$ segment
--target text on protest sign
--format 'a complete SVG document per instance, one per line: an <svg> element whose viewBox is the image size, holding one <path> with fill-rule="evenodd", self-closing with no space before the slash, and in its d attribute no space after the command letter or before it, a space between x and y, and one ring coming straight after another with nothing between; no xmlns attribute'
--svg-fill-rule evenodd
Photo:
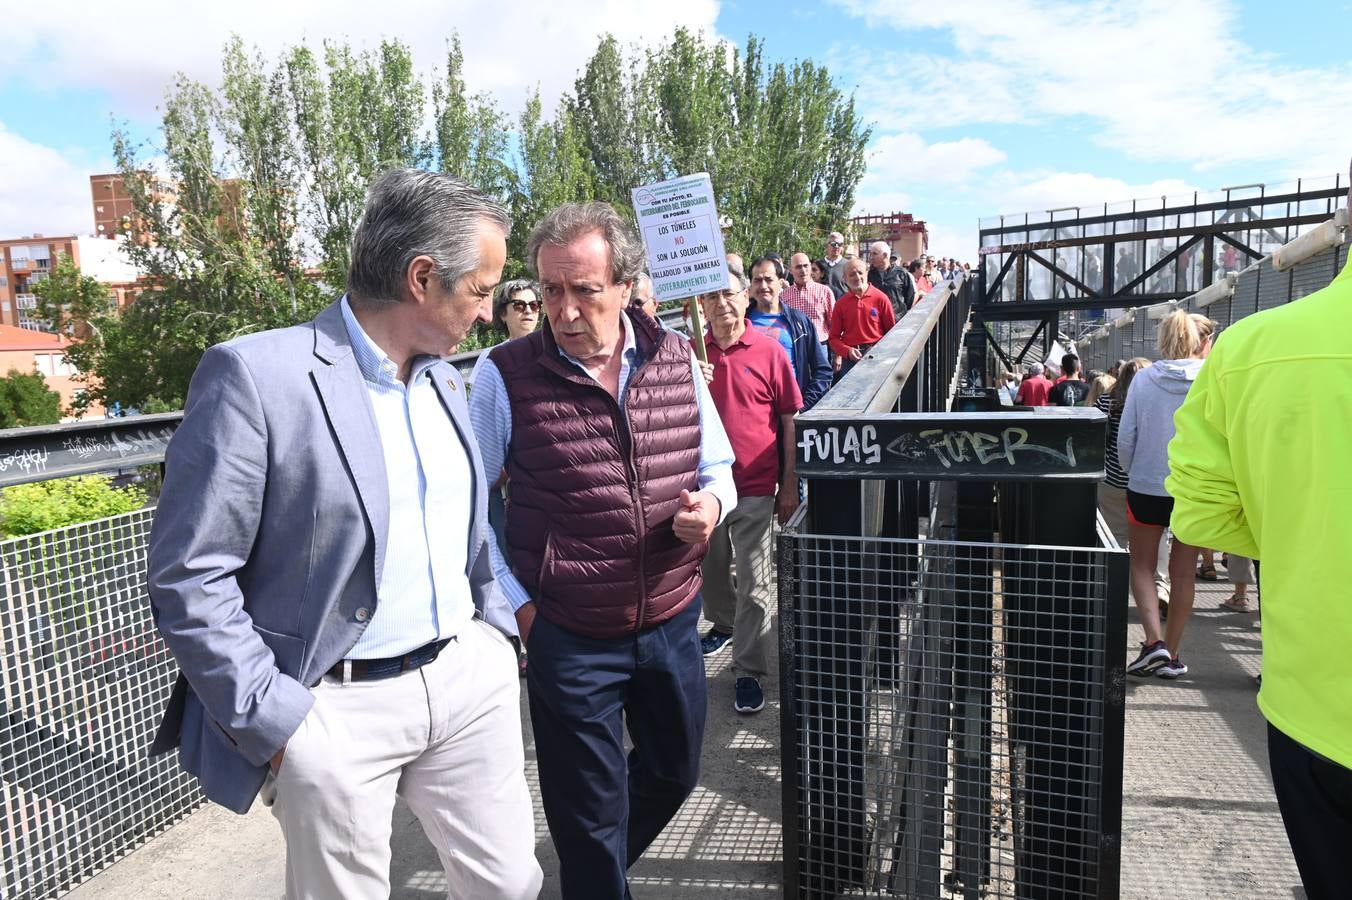
<svg viewBox="0 0 1352 900"><path fill-rule="evenodd" d="M688 297L728 287L724 246L710 179L707 173L699 173L633 189L632 195L641 235L645 246L656 299L662 301Z"/></svg>

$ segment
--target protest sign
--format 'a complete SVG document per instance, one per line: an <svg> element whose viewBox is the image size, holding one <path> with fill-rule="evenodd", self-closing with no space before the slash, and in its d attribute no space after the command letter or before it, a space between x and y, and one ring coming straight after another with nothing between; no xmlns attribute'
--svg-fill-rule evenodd
<svg viewBox="0 0 1352 900"><path fill-rule="evenodd" d="M641 236L645 246L656 299L660 302L689 297L726 288L728 284L724 246L711 182L708 173L697 173L634 189L632 196Z"/></svg>

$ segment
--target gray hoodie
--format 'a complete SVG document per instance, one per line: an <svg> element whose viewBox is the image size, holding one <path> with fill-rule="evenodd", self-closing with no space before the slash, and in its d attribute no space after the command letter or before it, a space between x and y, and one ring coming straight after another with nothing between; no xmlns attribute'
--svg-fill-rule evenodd
<svg viewBox="0 0 1352 900"><path fill-rule="evenodd" d="M1130 385L1117 436L1118 459L1122 469L1128 473L1128 488L1138 493L1159 496L1168 496L1164 483L1169 471L1167 447L1175 432L1173 419L1175 411L1181 406L1204 361L1199 359L1158 360L1137 373Z"/></svg>

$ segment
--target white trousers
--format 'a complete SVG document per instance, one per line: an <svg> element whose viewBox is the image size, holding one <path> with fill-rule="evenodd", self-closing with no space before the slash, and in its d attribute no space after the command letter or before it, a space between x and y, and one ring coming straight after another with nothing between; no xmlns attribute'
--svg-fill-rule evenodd
<svg viewBox="0 0 1352 900"><path fill-rule="evenodd" d="M525 779L516 658L509 643L497 630L475 619L429 665L391 678L343 683L329 676L314 688L315 704L289 742L276 780L272 810L281 825L286 845L286 895L289 900L385 900L390 894L392 814L397 794L406 801L440 856L452 898L466 900L536 898L544 878L534 855L535 838L532 805Z"/></svg>

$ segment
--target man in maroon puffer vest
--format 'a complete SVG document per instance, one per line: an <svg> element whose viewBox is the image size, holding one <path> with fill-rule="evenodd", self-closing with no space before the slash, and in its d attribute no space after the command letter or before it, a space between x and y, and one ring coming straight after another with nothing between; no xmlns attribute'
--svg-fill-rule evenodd
<svg viewBox="0 0 1352 900"><path fill-rule="evenodd" d="M707 699L698 633L700 566L714 528L736 505L731 448L687 342L640 311L628 310L632 286L643 265L642 246L613 208L604 203L564 204L538 224L529 238L526 257L540 279L547 320L541 331L493 348L474 385L470 411L487 472L505 466L509 482L505 533L511 568L495 554L494 568L529 651L528 688L545 811L559 857L562 897L619 900L628 896L626 870L655 839L697 783ZM623 734L626 724L634 747L626 759Z"/></svg>

